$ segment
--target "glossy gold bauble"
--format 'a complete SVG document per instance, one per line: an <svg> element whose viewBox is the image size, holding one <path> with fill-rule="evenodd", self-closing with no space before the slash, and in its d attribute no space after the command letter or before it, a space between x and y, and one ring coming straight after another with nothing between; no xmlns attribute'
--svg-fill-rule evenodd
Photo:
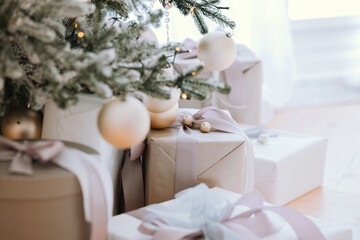
<svg viewBox="0 0 360 240"><path fill-rule="evenodd" d="M237 50L236 45L234 41L227 33L220 31L214 31L204 36L200 41L198 47L198 57L200 61L205 63L205 68L206 68L212 71L221 71L226 69L232 65L236 57Z"/></svg>
<svg viewBox="0 0 360 240"><path fill-rule="evenodd" d="M165 112L159 113L157 113L149 112L151 121L151 128L158 129L166 128L167 127L171 125L177 116L178 112L178 103L176 103L172 108Z"/></svg>
<svg viewBox="0 0 360 240"><path fill-rule="evenodd" d="M140 143L146 138L150 127L150 119L148 111L142 102L131 96L127 96L125 101L114 99L103 106L98 115L98 125L99 131L106 141L118 148L125 149Z"/></svg>
<svg viewBox="0 0 360 240"><path fill-rule="evenodd" d="M144 103L149 112L156 113L160 113L165 112L174 107L174 106L178 101L181 93L180 89L176 88L167 88L167 90L170 90L170 99L161 99L153 97L147 95L145 101L144 99Z"/></svg>
<svg viewBox="0 0 360 240"><path fill-rule="evenodd" d="M40 112L24 108L14 108L7 112L3 117L1 126L2 134L4 137L15 140L20 139L41 139L42 123L42 113Z"/></svg>

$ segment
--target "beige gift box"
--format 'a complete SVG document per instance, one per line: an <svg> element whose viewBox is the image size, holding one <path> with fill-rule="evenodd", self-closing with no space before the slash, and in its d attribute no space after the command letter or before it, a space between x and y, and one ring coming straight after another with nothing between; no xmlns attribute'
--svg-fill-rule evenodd
<svg viewBox="0 0 360 240"><path fill-rule="evenodd" d="M51 163L42 164L37 162L33 163L34 173L31 177L7 173L11 162L0 162L0 239L12 239L61 240L65 239L69 240L88 239L89 235L89 225L85 220L83 205L82 193L79 182L75 175Z"/></svg>
<svg viewBox="0 0 360 240"><path fill-rule="evenodd" d="M239 193L243 193L246 167L245 159L246 153L246 145L244 140L240 135L214 131L206 134L199 131L194 128L192 135L199 140L198 177L198 183L205 183L210 187L218 187ZM148 140L148 147L146 160L145 164L146 168L146 187L145 194L146 204L158 203L172 199L174 195L175 173L176 138L178 132L178 128L167 128L162 130L151 130Z"/></svg>

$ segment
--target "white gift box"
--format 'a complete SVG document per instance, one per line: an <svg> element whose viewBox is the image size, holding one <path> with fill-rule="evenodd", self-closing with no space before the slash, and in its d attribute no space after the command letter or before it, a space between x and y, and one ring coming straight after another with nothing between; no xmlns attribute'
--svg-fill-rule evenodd
<svg viewBox="0 0 360 240"><path fill-rule="evenodd" d="M219 73L219 77L217 74L205 69L197 77L206 79L213 78L218 78L218 80L232 85L232 91L237 91L233 93L240 96L240 103L234 103L230 100L229 96L215 93L213 94L209 94L206 100L202 102L198 100L180 100L180 107L185 108L199 108L212 105L222 109L229 110L233 118L240 123L258 125L260 124L261 103L262 77L262 66L261 61L257 58L253 52L243 45L237 45L237 57L233 66L231 66L234 75L230 76L228 69ZM199 60L197 59L177 59L175 63L179 68L184 69L191 68L192 66L200 64Z"/></svg>
<svg viewBox="0 0 360 240"><path fill-rule="evenodd" d="M252 126L241 125L244 130L252 140L254 146L255 160L254 165L255 189L266 201L276 205L283 205L297 198L318 187L322 184L324 173L325 161L327 144L327 140L323 138L307 136L298 134L281 131L263 129ZM254 132L258 131L257 135L261 135L262 141L251 137Z"/></svg>
<svg viewBox="0 0 360 240"><path fill-rule="evenodd" d="M141 224L141 220L126 214L121 214L111 218L108 228L108 240L132 240L136 239L143 240L147 240L152 239L151 236L143 234L137 229ZM327 240L348 240L352 239L352 231L349 229L330 222L310 217L308 218L316 225ZM281 218L273 214L268 214L268 215L272 221L276 222L279 227L279 231L270 236L263 238L265 240L296 240L297 236L288 223L287 223ZM227 203L234 204L241 195L225 190L218 188L214 188L209 191L215 196L227 200L224 204L225 206ZM190 212L192 208L192 205L184 204L181 210L184 213L178 213L177 216L186 222L187 218L190 222ZM145 208L145 209L159 214L171 216L177 213L173 213L159 212L159 208L155 205L151 205ZM169 201L159 204L167 207L174 208L179 206L179 199ZM235 209L235 214L240 214L248 209L239 207Z"/></svg>
<svg viewBox="0 0 360 240"><path fill-rule="evenodd" d="M70 107L65 110L58 108L55 103L51 101L46 104L44 109L44 113L42 133L42 139L54 139L68 141L85 145L95 150L100 156L102 162L107 166L111 173L114 182L115 184L118 168L122 154L122 151L114 147L105 140L98 131L97 118L99 112L101 108L109 99L105 99L85 94L81 94L79 97L79 102L75 105Z"/></svg>

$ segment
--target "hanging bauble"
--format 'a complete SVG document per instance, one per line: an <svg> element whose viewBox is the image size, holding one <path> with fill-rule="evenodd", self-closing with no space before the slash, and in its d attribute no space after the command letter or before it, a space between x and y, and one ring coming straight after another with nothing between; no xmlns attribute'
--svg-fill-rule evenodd
<svg viewBox="0 0 360 240"><path fill-rule="evenodd" d="M23 108L14 108L7 112L4 116L2 120L1 128L3 136L7 138L15 140L18 139L41 139L42 123L42 113L34 110Z"/></svg>
<svg viewBox="0 0 360 240"><path fill-rule="evenodd" d="M99 131L104 138L106 140L115 147L125 149L142 142L147 136L150 126L150 120L148 111L141 101L131 96L127 96L125 100L114 99L103 106L98 115L98 125Z"/></svg>
<svg viewBox="0 0 360 240"><path fill-rule="evenodd" d="M220 31L214 31L204 36L200 41L198 47L198 56L199 60L205 63L205 68L206 68L212 71L221 71L226 69L231 66L234 61L236 57L236 51L237 53L236 45L234 41L228 33Z"/></svg>
<svg viewBox="0 0 360 240"><path fill-rule="evenodd" d="M150 112L155 113L160 113L165 112L174 107L174 105L178 102L180 95L181 92L180 89L176 88L168 88L169 91L170 89L170 99L161 99L149 96L150 95L147 95L144 101L144 103L146 107Z"/></svg>
<svg viewBox="0 0 360 240"><path fill-rule="evenodd" d="M165 128L171 125L177 116L178 110L178 103L176 103L172 108L167 111L161 113L157 113L149 112L151 121L151 128L158 129Z"/></svg>
<svg viewBox="0 0 360 240"><path fill-rule="evenodd" d="M147 28L143 31L142 31L138 39L138 40L142 41L146 41L150 43L154 44L158 46L159 44L158 38L157 37L153 30L149 28Z"/></svg>

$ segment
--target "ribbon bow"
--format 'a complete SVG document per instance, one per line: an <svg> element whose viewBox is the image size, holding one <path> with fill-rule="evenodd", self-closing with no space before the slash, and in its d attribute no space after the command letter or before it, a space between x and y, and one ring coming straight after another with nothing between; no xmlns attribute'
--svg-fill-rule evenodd
<svg viewBox="0 0 360 240"><path fill-rule="evenodd" d="M194 187L197 183L198 149L198 143L197 139L191 136L192 132L190 128L182 123L182 116L180 113L170 127L176 127L181 126L177 135L176 148L175 193L187 188ZM209 106L201 109L194 115L194 127L198 127L204 121L209 122L214 130L237 134L243 137L246 145L245 164L246 171L244 178L244 192L252 192L254 187L253 169L254 159L254 153L253 146L250 140L239 126L228 114L214 107Z"/></svg>
<svg viewBox="0 0 360 240"><path fill-rule="evenodd" d="M52 159L59 155L62 151L64 147L62 142L56 141L25 141L23 142L10 140L0 136L0 161L7 161L11 160L9 171L11 173L30 175L33 175L32 160L35 159L43 163L47 162Z"/></svg>
<svg viewBox="0 0 360 240"><path fill-rule="evenodd" d="M142 233L153 236L153 239L159 240L174 239L178 240L182 239L192 240L201 239L222 240L239 239L256 240L273 235L283 227L283 223L280 225L273 221L264 211L270 211L279 215L290 225L300 240L313 240L311 239L325 240L324 236L313 222L306 217L296 211L284 207L264 206L262 201L255 193L247 194L243 196L233 204L223 207L223 201L215 195L204 185L199 185L194 188L185 190L175 197L178 199L167 206L152 206L154 211L159 210L162 212L173 212L172 217L166 215L153 213L144 209L140 209L127 214L143 220L139 228ZM185 211L189 199L191 199L190 219L184 219L183 214L178 216L175 212ZM236 207L242 208L242 213L236 215ZM251 209L244 211L244 208Z"/></svg>

